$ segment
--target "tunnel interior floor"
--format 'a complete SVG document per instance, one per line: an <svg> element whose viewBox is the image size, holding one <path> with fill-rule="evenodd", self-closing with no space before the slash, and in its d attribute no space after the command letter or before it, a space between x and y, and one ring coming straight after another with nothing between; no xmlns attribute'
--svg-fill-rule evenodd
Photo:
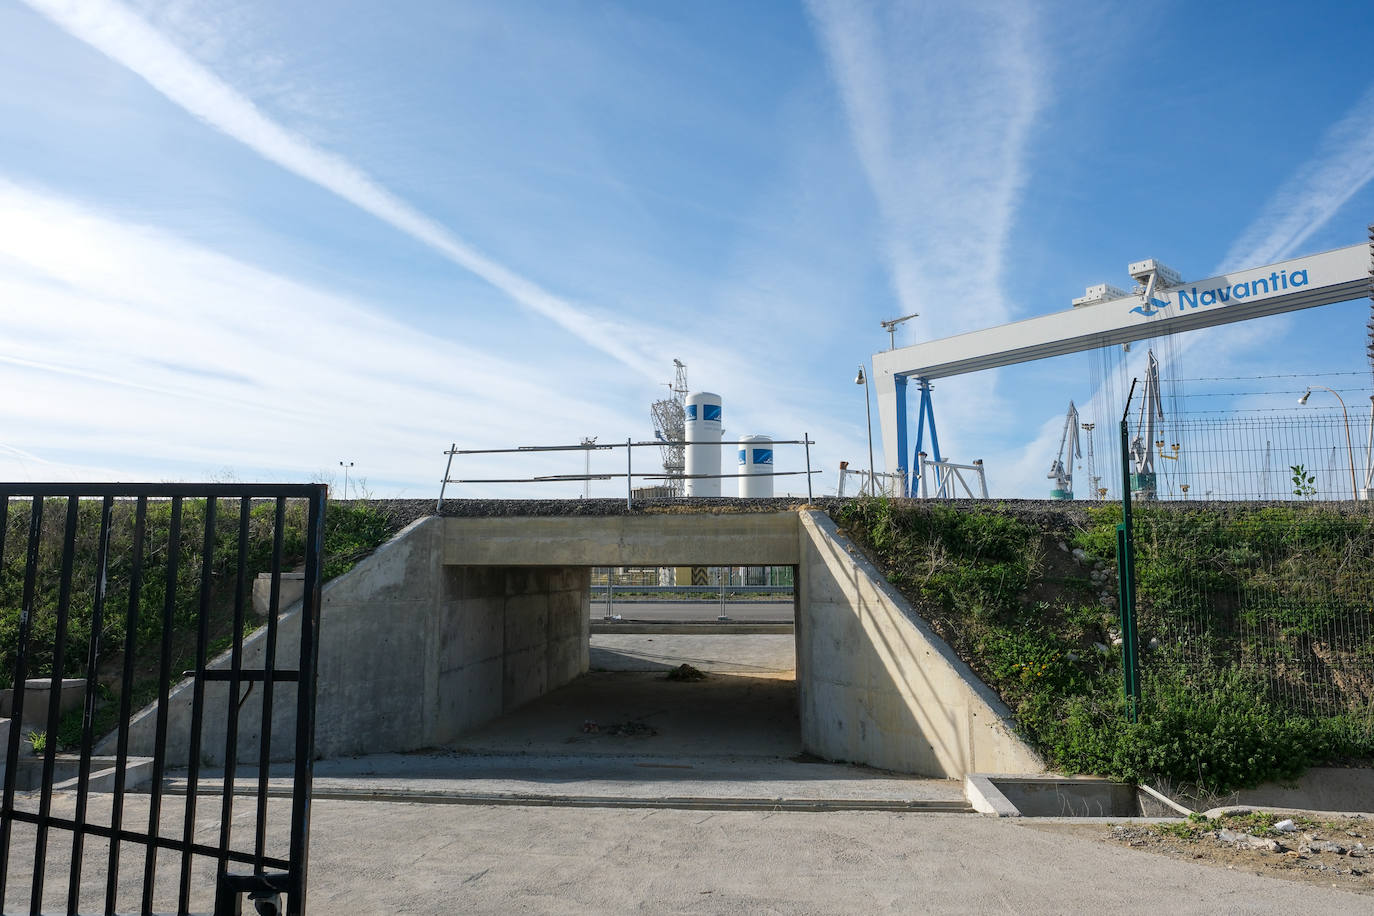
<svg viewBox="0 0 1374 916"><path fill-rule="evenodd" d="M798 804L818 807L890 805L896 810L967 810L960 781L922 778L840 763L828 763L802 753L792 635L607 634L591 637L591 672L459 738L450 747L319 761L315 767L315 793L321 797L403 798L412 800L478 803L708 806L718 803ZM667 680L665 674L685 662L708 676L696 681ZM290 766L273 766L273 781L289 782ZM253 768L240 766L240 779L252 780ZM201 782L212 784L219 774L210 770ZM182 776L169 780L175 791Z"/></svg>
<svg viewBox="0 0 1374 916"><path fill-rule="evenodd" d="M635 671L593 671L460 738L452 748L468 753L621 756L711 757L716 756L790 757L802 753L796 687L793 679L709 673L700 681L669 681L664 673Z"/></svg>
<svg viewBox="0 0 1374 916"><path fill-rule="evenodd" d="M589 673L462 737L453 747L469 753L708 757L715 756L792 757L802 753L795 675L794 639L791 635L600 634L591 636ZM684 664L702 674L699 680L673 680L668 674Z"/></svg>

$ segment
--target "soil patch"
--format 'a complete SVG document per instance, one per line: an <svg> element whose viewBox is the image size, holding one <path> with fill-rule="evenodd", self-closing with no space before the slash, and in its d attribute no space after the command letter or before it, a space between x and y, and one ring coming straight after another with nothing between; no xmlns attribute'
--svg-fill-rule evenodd
<svg viewBox="0 0 1374 916"><path fill-rule="evenodd" d="M1255 812L1169 824L1084 824L1023 822L1023 826L1054 833L1060 833L1217 867L1297 882L1332 887L1374 896L1374 819L1355 817L1317 820ZM1284 827L1287 819L1293 829L1274 829L1275 823Z"/></svg>

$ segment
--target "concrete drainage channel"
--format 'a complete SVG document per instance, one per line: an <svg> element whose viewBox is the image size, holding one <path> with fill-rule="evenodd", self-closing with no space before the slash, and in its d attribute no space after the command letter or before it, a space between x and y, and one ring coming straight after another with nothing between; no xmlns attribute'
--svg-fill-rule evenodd
<svg viewBox="0 0 1374 916"><path fill-rule="evenodd" d="M965 794L972 808L981 813L1004 817L1136 818L1181 819L1193 812L1151 788L1092 777L1079 777L970 774L965 780Z"/></svg>

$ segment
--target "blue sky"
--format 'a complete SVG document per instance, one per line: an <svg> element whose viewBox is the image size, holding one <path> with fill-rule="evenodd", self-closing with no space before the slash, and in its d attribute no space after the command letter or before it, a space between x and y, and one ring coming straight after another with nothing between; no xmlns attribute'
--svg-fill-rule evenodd
<svg viewBox="0 0 1374 916"><path fill-rule="evenodd" d="M1127 286L1126 262L1156 256L1191 278L1360 242L1374 216L1374 23L1363 3L1174 3L544 2L293 2L0 0L0 478L7 479L328 479L346 459L374 495L434 496L447 444L476 448L653 438L647 411L681 358L694 388L722 394L728 435L813 436L819 493L834 492L838 461L866 461L862 392L852 384L855 368L887 344L879 320L920 311L898 336L901 345L1062 309L1091 282ZM1043 496L1067 401L1103 402L1092 356L1078 355L943 381L936 394L942 444L953 459L984 458L994 496ZM1182 377L1364 371L1366 300L1176 338L1166 372ZM468 459L463 477L580 472L582 456L522 461ZM461 495L576 496L581 485L460 488ZM797 470L801 454L779 448L779 470ZM1368 375L1350 375L1332 387L1367 388Z"/></svg>

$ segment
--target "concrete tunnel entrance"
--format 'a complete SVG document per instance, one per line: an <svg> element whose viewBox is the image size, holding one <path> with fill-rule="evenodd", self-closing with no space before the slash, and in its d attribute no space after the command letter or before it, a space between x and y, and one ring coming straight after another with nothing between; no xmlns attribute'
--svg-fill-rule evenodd
<svg viewBox="0 0 1374 916"><path fill-rule="evenodd" d="M681 507L561 506L562 515L492 515L516 507L479 503L468 508L480 514L420 518L348 573L326 584L322 596L315 734L315 755L322 761L460 747L512 717L558 706L560 689L582 678L591 693L559 713L559 733L541 732L540 742L593 749L604 724L634 741L636 725L666 714L654 691L678 687L677 726L655 731L681 735L685 748L746 755L751 745L775 756L799 748L807 757L859 763L890 771L949 779L972 773L1026 773L1044 770L1038 755L1017 737L1009 711L866 560L822 511L806 508L683 511ZM737 669L696 684L661 680L663 668L724 654L716 649L642 641L599 644L593 667L592 568L664 565L789 567L795 575L792 626L793 672L746 652ZM250 703L240 711L239 763L256 761L260 736L271 729L273 758L289 741L295 720L280 703L270 724L256 719ZM178 756L187 753L193 694L189 680L169 696L168 725ZM160 719L149 706L130 722L130 754L151 748ZM279 652L299 650L299 602L284 614L278 629ZM243 665L261 664L265 628L244 641ZM205 718L227 715L228 693L206 693ZM200 745L203 764L222 762L225 748L211 741ZM212 670L230 667L229 652L210 662ZM650 670L627 673L627 659ZM731 694L729 683L754 687Z"/></svg>
<svg viewBox="0 0 1374 916"><path fill-rule="evenodd" d="M456 751L484 754L639 756L668 760L723 757L792 758L802 753L794 635L796 616L795 567L682 567L595 568L590 571L587 671L559 687L549 683L547 692L459 736L452 744ZM505 613L530 613L518 605Z"/></svg>

